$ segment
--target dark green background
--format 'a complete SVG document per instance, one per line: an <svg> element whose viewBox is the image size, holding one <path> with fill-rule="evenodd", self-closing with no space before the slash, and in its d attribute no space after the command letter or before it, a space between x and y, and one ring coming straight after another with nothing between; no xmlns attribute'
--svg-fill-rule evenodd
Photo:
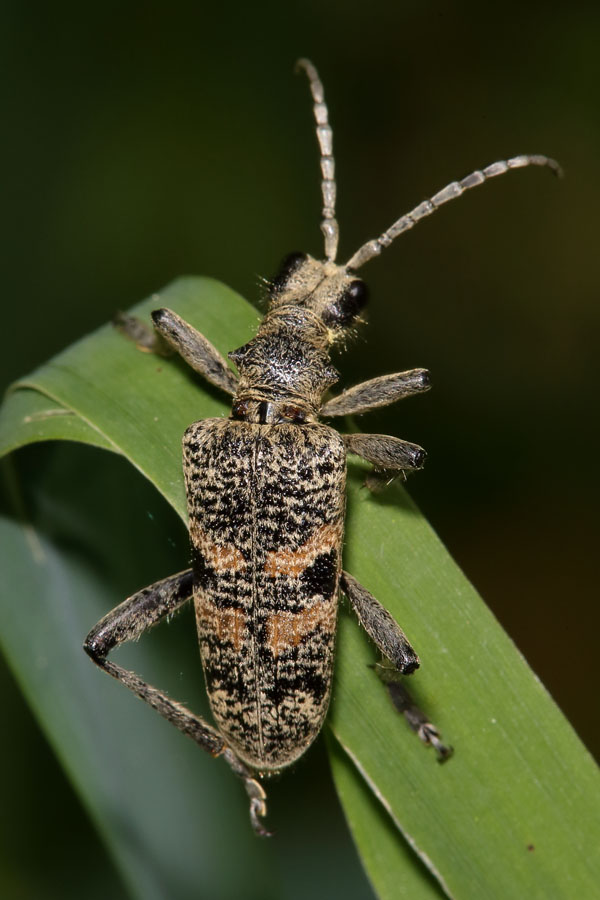
<svg viewBox="0 0 600 900"><path fill-rule="evenodd" d="M416 365L432 369L434 392L363 420L363 428L396 434L424 445L429 452L427 470L410 481L411 492L590 747L599 750L600 737L593 703L597 636L597 434L599 288L597 224L600 183L600 10L593 4L490 6L469 2L227 4L114 2L41 4L5 0L0 9L2 124L3 385L180 274L202 273L222 279L253 301L261 297L260 278L271 274L284 254L298 248L321 254L319 174L307 86L292 70L297 56L309 55L321 70L335 130L342 260L430 193L474 168L519 152L541 152L559 158L567 174L561 183L539 169L515 173L469 194L411 232L363 271L371 287L370 322L340 364L347 382ZM5 769L16 773L4 808L0 881L11 897L83 896L74 879L92 859L105 864L90 828L7 675L3 684ZM74 855L66 844L76 835Z"/></svg>

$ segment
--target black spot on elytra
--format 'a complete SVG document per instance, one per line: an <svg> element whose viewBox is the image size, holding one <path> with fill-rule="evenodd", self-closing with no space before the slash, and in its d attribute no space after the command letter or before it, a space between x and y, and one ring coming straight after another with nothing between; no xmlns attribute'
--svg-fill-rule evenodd
<svg viewBox="0 0 600 900"><path fill-rule="evenodd" d="M316 704L320 704L327 695L329 687L329 675L314 669L302 669L287 677L281 677L263 688L264 697L275 707L279 708L286 701L300 693L310 694ZM288 656L298 656L298 648L295 648ZM295 726L302 722L300 716Z"/></svg>
<svg viewBox="0 0 600 900"><path fill-rule="evenodd" d="M332 597L336 588L337 574L337 552L333 549L328 553L319 555L310 566L306 568L300 577L300 581L307 590L308 596L320 595L327 599Z"/></svg>

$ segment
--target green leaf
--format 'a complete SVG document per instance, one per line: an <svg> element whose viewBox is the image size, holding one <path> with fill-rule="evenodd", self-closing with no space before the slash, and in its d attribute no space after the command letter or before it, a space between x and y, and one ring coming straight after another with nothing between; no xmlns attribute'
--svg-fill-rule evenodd
<svg viewBox="0 0 600 900"><path fill-rule="evenodd" d="M593 896L598 876L598 854L592 849L598 838L598 773L594 762L535 675L405 494L380 500L357 493L353 509L370 542L349 541L347 565L395 614L420 652L422 668L411 680L411 692L456 750L452 760L437 766L430 754L411 744L407 734L401 742L384 692L361 691L356 677L373 656L350 621L342 621L335 699L329 725L395 823L450 896L476 898ZM397 897L400 874L380 865L368 842L362 842L363 859L381 898Z"/></svg>
<svg viewBox="0 0 600 900"><path fill-rule="evenodd" d="M350 471L346 566L397 618L421 656L422 668L409 680L414 696L455 749L455 756L443 766L424 748L391 706L385 689L369 668L378 656L347 611L341 614L336 676L329 720L331 761L338 790L365 868L380 898L483 897L593 897L599 878L596 767L560 712L400 486L375 496L362 487L364 468L354 463ZM116 602L112 573L123 559L144 571L144 555L161 568L161 555L154 547L134 553L129 545L141 526L125 489L116 458L105 471L96 450L88 481L70 457L68 477L79 485L85 515L71 513L70 531L97 548L96 568L90 573L68 544L59 557L55 545L9 516L1 524L12 580L21 579L23 604L2 603L2 631L7 658L137 897L184 897L192 882L214 896L235 896L230 866L219 881L214 865L224 841L234 842L246 866L245 897L288 896L265 875L270 849L255 841L246 822L242 792L223 767L207 758L95 669L80 651L81 639L92 624ZM225 400L175 359L163 360L141 352L107 325L14 386L0 415L0 449L3 453L29 443L63 438L109 449L131 461L185 520L180 457L180 436L192 420L225 413ZM244 343L257 325L257 313L229 289L207 279L184 279L134 309L143 318L155 307L167 304L202 331L223 352ZM153 636L126 651L155 684L179 687ZM164 820L196 823L182 845L177 828L161 829ZM315 790L306 802L315 812L308 829L320 835L319 796ZM185 798L195 790L202 771L202 810L191 812ZM353 870L342 866L339 876L352 891ZM204 841L202 876L192 849ZM101 509L117 505L118 521L105 520ZM43 486L37 500L48 516L51 511ZM226 796L232 796L236 812L225 811ZM145 641L156 644L153 654L144 651ZM302 765L288 778L304 778ZM108 738L109 727L121 737Z"/></svg>

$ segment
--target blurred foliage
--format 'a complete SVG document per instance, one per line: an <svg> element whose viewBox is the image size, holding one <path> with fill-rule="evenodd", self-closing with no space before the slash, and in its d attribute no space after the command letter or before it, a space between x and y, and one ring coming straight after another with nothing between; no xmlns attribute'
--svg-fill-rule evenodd
<svg viewBox="0 0 600 900"><path fill-rule="evenodd" d="M321 69L335 132L343 258L424 197L473 168L521 151L550 153L561 161L568 177L560 184L540 171L517 172L456 202L407 235L364 271L372 291L370 323L340 366L349 381L418 364L432 369L435 391L396 410L371 416L368 427L419 442L429 450L428 469L409 483L415 498L592 749L600 748L598 721L589 715L595 674L597 501L598 275L595 202L600 188L600 116L598 112L600 10L586 2L551 9L537 2L502 15L473 2L443 3L318 3L202 5L189 2L26 3L6 0L1 9L3 228L4 335L2 385L24 373L115 313L183 273L218 276L246 296L260 298L259 277L271 274L282 255L296 248L320 254L318 168L306 85L292 74L295 58L309 55ZM2 694L12 722L9 760L28 759L28 770L46 773L43 780L28 778L12 801L19 811L6 817L12 838L2 843L18 876L11 881L10 896L43 896L47 869L30 861L47 859L48 823L36 810L53 808L64 783L6 680ZM86 836L74 804L65 802L52 826L52 843L63 852L69 835Z"/></svg>

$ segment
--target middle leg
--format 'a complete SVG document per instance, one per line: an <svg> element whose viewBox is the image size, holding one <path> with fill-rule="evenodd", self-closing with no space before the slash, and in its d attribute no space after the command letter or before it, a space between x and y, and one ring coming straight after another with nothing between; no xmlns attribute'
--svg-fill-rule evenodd
<svg viewBox="0 0 600 900"><path fill-rule="evenodd" d="M325 403L321 410L321 414L328 417L360 414L376 408L391 404L405 397L429 390L431 386L428 371L424 369L412 369L404 372L380 376L352 387Z"/></svg>

